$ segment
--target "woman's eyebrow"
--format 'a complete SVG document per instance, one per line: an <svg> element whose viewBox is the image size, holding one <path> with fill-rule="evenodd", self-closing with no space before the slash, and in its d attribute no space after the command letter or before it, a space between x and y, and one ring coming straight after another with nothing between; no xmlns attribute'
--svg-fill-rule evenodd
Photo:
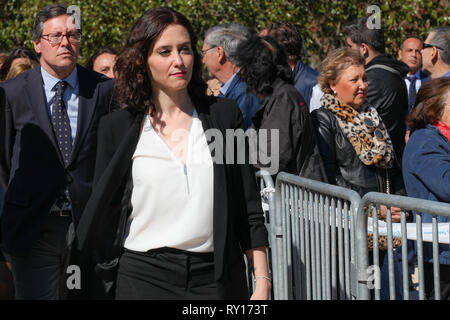
<svg viewBox="0 0 450 320"><path fill-rule="evenodd" d="M168 49L172 47L174 45L170 45L166 44L168 45L162 45L156 48L156 50L161 49ZM192 43L189 41L179 44L175 45L177 46L182 46L189 45Z"/></svg>

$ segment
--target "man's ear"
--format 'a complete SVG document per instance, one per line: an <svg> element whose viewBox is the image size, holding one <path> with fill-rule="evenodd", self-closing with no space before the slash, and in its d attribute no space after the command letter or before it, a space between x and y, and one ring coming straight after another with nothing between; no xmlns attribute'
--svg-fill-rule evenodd
<svg viewBox="0 0 450 320"><path fill-rule="evenodd" d="M41 42L39 41L33 41L34 47L35 50L37 54L40 54L41 52Z"/></svg>
<svg viewBox="0 0 450 320"><path fill-rule="evenodd" d="M367 44L363 43L361 43L360 47L359 47L361 55L364 57L367 57L369 54L369 46Z"/></svg>
<svg viewBox="0 0 450 320"><path fill-rule="evenodd" d="M223 64L227 61L223 48L219 46L219 47L216 48L216 53L218 60L221 64Z"/></svg>
<svg viewBox="0 0 450 320"><path fill-rule="evenodd" d="M398 50L398 57L401 61L402 59L402 50Z"/></svg>
<svg viewBox="0 0 450 320"><path fill-rule="evenodd" d="M438 49L436 47L432 47L431 49L431 53L430 57L432 62L435 63L436 63L438 59L438 55L440 54Z"/></svg>

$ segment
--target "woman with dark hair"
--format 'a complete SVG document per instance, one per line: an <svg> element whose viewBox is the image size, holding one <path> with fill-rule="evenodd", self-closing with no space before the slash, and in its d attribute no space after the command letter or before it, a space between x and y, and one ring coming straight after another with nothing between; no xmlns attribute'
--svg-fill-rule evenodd
<svg viewBox="0 0 450 320"><path fill-rule="evenodd" d="M277 161L272 160L267 164L257 163L258 167L268 169L272 175L282 171L321 181L326 181L325 175L308 109L301 95L293 86L292 71L288 64L285 52L273 38L267 36L263 37L254 36L247 41L241 43L237 51L237 63L241 69L240 73L241 77L247 84L249 89L259 97L263 102L253 118L253 128L260 132L268 129L266 146L261 146L261 139L258 139L258 152L262 152L267 149L271 159L275 157ZM270 154L272 147L276 147L271 139L276 129L278 133L278 154Z"/></svg>
<svg viewBox="0 0 450 320"><path fill-rule="evenodd" d="M256 180L250 165L225 162L225 146L215 143L215 148L208 145L208 132L225 136L225 129L239 129L243 127L243 120L237 104L227 99L206 96L206 85L201 76L201 61L196 49L196 39L190 23L183 15L169 8L156 8L145 12L132 27L124 47L116 62L116 92L121 104L126 107L103 118L98 128L98 148L93 191L77 230L78 241L82 260L95 274L86 282L95 298L104 295L118 299L249 299L243 250L254 269L256 286L252 299L267 299L271 288L266 257L267 236ZM97 282L102 286L92 288Z"/></svg>
<svg viewBox="0 0 450 320"><path fill-rule="evenodd" d="M35 53L31 50L25 47L17 47L11 51L5 60L0 69L0 81L5 80L7 76L9 71L14 65L19 63L24 62L39 64L39 61Z"/></svg>
<svg viewBox="0 0 450 320"><path fill-rule="evenodd" d="M91 57L86 64L86 68L103 74L110 78L115 78L113 70L118 53L115 49L109 48L102 48L95 52Z"/></svg>
<svg viewBox="0 0 450 320"><path fill-rule="evenodd" d="M414 108L407 120L407 124L411 129L411 136L405 148L403 156L403 176L408 196L424 199L450 203L450 78L440 78L429 81L422 85L418 92ZM440 292L442 301L450 299L450 253L448 245L440 243L439 248L440 280ZM428 298L434 298L433 257L432 243L423 243L425 284L425 292ZM423 223L432 223L432 216L427 213L421 213ZM437 222L448 223L450 219L444 216L437 216Z"/></svg>

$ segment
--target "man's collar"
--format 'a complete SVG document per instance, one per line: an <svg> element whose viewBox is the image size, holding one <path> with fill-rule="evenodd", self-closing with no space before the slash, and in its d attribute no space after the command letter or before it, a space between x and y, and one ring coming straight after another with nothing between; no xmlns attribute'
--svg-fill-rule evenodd
<svg viewBox="0 0 450 320"><path fill-rule="evenodd" d="M448 71L444 74L440 77L442 78L450 78L450 70Z"/></svg>
<svg viewBox="0 0 450 320"><path fill-rule="evenodd" d="M239 72L239 69L237 72L233 74L227 82L221 86L220 90L221 94L225 96L234 79Z"/></svg>
<svg viewBox="0 0 450 320"><path fill-rule="evenodd" d="M41 66L41 72L45 87L50 89L51 90L53 89L56 84L56 83L60 81L61 80L51 75ZM66 81L70 86L73 90L76 86L78 81L78 73L76 65L74 69L70 74L70 75L63 79L62 80Z"/></svg>

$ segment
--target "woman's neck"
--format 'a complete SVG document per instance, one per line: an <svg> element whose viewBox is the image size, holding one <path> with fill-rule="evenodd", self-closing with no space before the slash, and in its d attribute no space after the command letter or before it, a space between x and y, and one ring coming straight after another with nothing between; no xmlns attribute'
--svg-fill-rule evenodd
<svg viewBox="0 0 450 320"><path fill-rule="evenodd" d="M187 90L185 90L174 93L168 93L162 90L154 90L152 93L152 101L155 106L156 115L160 116L163 115L170 117L175 116L180 113L186 113L190 115L192 114L194 107Z"/></svg>

